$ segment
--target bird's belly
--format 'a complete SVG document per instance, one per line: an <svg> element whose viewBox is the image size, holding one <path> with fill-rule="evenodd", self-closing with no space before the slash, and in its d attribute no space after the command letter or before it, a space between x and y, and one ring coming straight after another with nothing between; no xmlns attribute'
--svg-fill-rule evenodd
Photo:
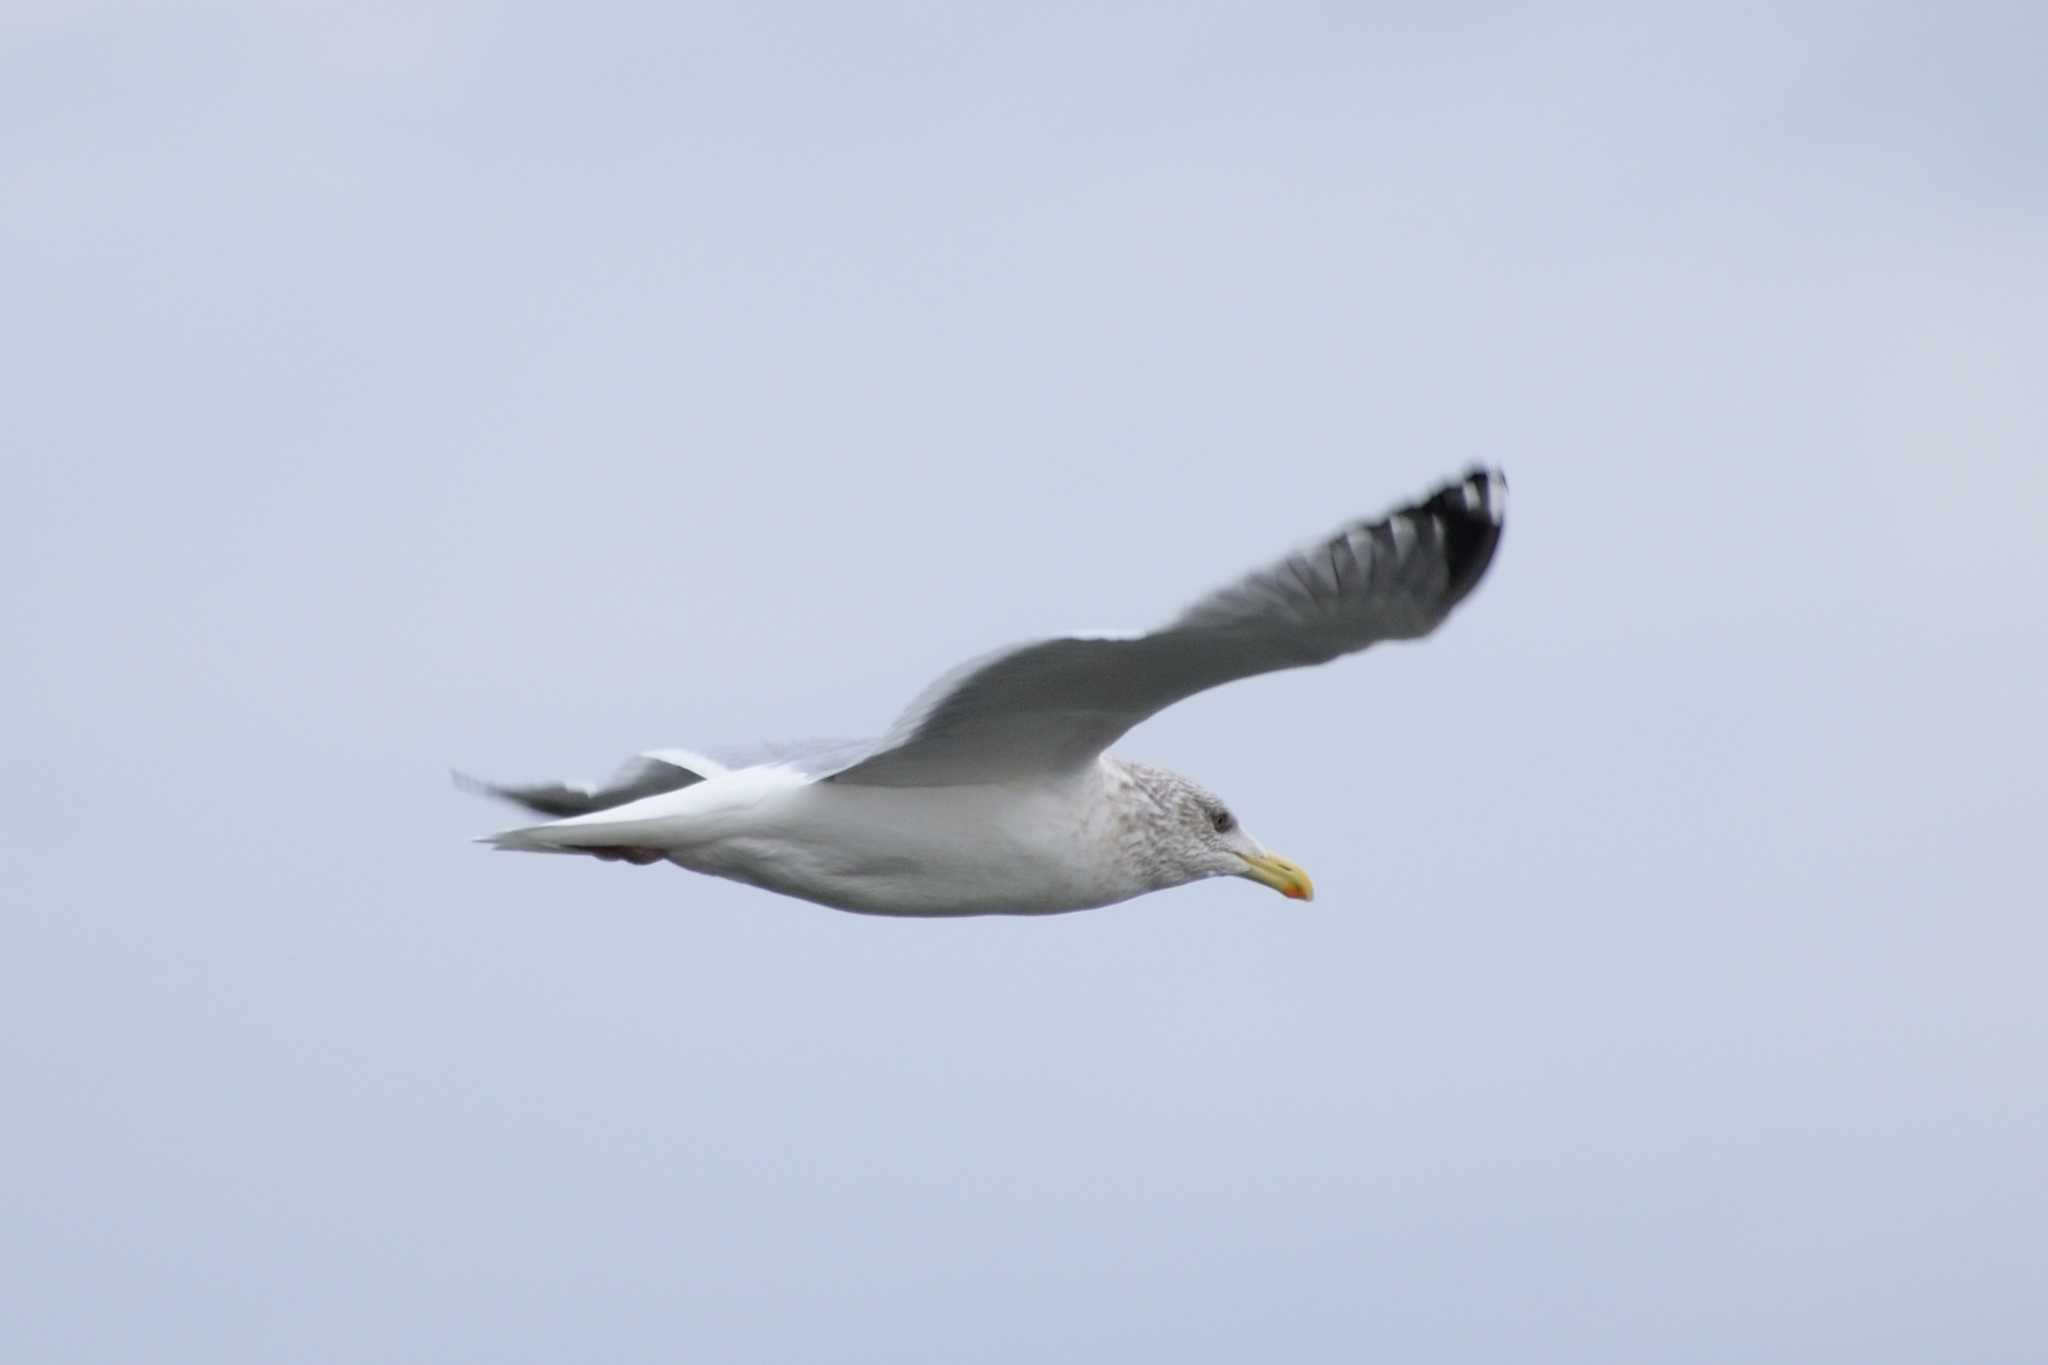
<svg viewBox="0 0 2048 1365"><path fill-rule="evenodd" d="M1120 876L1116 862L1101 854L1069 792L966 787L911 789L824 785L804 788L781 810L763 811L748 827L671 856L682 865L845 910L868 914L922 917L1059 913L1120 901L1145 889Z"/></svg>

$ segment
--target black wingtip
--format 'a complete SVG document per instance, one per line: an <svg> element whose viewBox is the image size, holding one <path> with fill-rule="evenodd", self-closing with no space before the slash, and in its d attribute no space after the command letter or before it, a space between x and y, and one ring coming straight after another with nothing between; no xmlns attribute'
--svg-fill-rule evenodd
<svg viewBox="0 0 2048 1365"><path fill-rule="evenodd" d="M1455 605L1474 588L1488 568L1504 527L1507 481L1502 470L1474 465L1462 478L1435 491L1418 509L1435 517L1443 528L1450 585L1446 606Z"/></svg>
<svg viewBox="0 0 2048 1365"><path fill-rule="evenodd" d="M483 781L457 771L452 773L456 787L473 794L504 801L532 813L551 819L569 818L615 808L637 800L685 788L703 780L703 775L668 759L645 754L631 761L603 787L561 782L514 785L503 785Z"/></svg>
<svg viewBox="0 0 2048 1365"><path fill-rule="evenodd" d="M590 794L562 784L522 787L505 786L487 782L456 770L450 770L455 787L469 794L502 801L539 816L554 819L588 813L596 806Z"/></svg>

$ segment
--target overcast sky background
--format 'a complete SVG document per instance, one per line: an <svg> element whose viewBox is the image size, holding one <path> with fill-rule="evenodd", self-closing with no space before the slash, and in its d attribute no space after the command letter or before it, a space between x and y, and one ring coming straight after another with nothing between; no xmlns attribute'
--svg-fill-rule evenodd
<svg viewBox="0 0 2048 1365"><path fill-rule="evenodd" d="M2048 1350L2048 1042L2041 858L2048 626L2048 24L2039 5L950 5L16 4L0 15L0 433L7 779L0 787L0 1355L11 1361L2039 1361ZM1073 626L1141 625L1294 542L1411 496L1475 460L1504 465L1514 497L1493 575L1434 640L1204 695L1133 733L1120 750L1197 776L1318 880L1308 907L1232 880L1059 919L895 922L846 915L681 873L487 854L466 840L506 820L446 777L598 775L641 746L876 733L926 680L975 650Z"/></svg>

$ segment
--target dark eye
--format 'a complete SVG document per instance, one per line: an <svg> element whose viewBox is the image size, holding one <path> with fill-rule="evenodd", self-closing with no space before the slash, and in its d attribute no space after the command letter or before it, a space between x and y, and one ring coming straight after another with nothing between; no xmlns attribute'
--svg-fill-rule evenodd
<svg viewBox="0 0 2048 1365"><path fill-rule="evenodd" d="M1211 813L1210 821L1214 830L1219 833L1227 833L1234 827L1235 823L1234 817L1226 810L1220 808Z"/></svg>

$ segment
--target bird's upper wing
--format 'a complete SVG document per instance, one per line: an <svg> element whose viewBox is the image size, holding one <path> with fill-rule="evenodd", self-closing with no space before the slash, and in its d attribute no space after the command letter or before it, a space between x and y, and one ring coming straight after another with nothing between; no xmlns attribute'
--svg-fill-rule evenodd
<svg viewBox="0 0 2048 1365"><path fill-rule="evenodd" d="M871 752L823 780L861 785L924 786L982 783L1072 769L1092 761L1130 728L1180 699L1229 681L1281 669L1319 664L1383 640L1419 638L1434 629L1485 573L1502 530L1507 484L1498 470L1477 470L1376 521L1355 523L1201 599L1159 630L1123 638L1061 637L1016 646L960 666L926 690Z"/></svg>

